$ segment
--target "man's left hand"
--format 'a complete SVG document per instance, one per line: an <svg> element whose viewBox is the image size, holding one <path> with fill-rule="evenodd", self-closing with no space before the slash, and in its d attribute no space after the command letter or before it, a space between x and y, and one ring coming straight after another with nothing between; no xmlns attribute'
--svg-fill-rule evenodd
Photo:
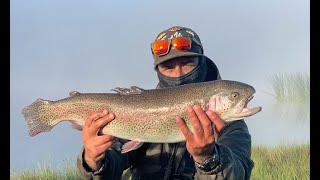
<svg viewBox="0 0 320 180"><path fill-rule="evenodd" d="M212 156L214 145L215 144L214 129L215 127L218 133L221 131L224 126L224 122L220 118L218 114L214 112L209 110L205 112L198 104L192 107L188 107L187 114L191 122L192 126L194 130L193 132L188 128L184 120L180 117L176 118L178 125L186 139L186 146L188 151L193 158L195 162L201 163L208 158Z"/></svg>

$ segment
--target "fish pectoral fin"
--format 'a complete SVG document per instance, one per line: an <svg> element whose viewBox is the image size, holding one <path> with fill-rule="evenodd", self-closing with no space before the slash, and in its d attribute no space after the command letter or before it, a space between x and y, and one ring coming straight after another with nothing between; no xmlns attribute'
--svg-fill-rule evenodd
<svg viewBox="0 0 320 180"><path fill-rule="evenodd" d="M113 89L111 89L111 90L116 92L121 95L126 95L137 94L141 94L144 90L145 92L145 90L139 87L135 86L131 86L130 88L125 88L117 87Z"/></svg>
<svg viewBox="0 0 320 180"><path fill-rule="evenodd" d="M131 141L130 141L124 144L121 149L121 153L126 153L130 151L135 150L141 147L144 143L137 140L133 140Z"/></svg>

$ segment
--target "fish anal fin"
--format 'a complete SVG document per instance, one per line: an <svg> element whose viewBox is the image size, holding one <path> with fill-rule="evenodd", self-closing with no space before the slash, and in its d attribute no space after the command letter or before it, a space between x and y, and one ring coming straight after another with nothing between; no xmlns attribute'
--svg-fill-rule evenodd
<svg viewBox="0 0 320 180"><path fill-rule="evenodd" d="M81 93L77 91L71 91L70 93L69 91L69 96L72 97L78 95L82 94Z"/></svg>
<svg viewBox="0 0 320 180"><path fill-rule="evenodd" d="M116 92L121 95L126 95L137 94L141 94L144 90L145 92L145 90L139 87L135 86L131 86L130 88L125 88L117 87L113 89L111 89L111 90Z"/></svg>
<svg viewBox="0 0 320 180"><path fill-rule="evenodd" d="M140 141L136 140L131 140L133 141L130 141L124 144L121 149L121 153L125 153L129 152L133 150L135 150L141 147L144 143Z"/></svg>

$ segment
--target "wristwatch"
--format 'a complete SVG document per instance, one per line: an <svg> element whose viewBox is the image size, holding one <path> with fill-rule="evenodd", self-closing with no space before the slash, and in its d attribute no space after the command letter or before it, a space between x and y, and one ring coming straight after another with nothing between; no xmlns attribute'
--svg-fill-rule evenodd
<svg viewBox="0 0 320 180"><path fill-rule="evenodd" d="M195 162L195 164L201 171L208 172L214 169L219 163L219 158L218 154L216 150L216 147L214 150L213 156L212 156L201 163Z"/></svg>

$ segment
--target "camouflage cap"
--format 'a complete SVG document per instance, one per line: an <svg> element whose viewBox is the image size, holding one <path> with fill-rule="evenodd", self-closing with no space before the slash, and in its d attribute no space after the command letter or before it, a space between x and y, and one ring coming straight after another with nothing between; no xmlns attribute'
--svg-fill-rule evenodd
<svg viewBox="0 0 320 180"><path fill-rule="evenodd" d="M178 26L174 26L170 28L159 33L155 40L154 41L160 40L171 39L175 37L188 37L192 40L191 49L187 51L185 51L174 49L170 49L170 50L167 55L162 56L158 56L153 54L154 61L154 65L155 67L159 64L163 62L177 57L186 56L203 56L203 48L199 37L192 29L184 27Z"/></svg>

